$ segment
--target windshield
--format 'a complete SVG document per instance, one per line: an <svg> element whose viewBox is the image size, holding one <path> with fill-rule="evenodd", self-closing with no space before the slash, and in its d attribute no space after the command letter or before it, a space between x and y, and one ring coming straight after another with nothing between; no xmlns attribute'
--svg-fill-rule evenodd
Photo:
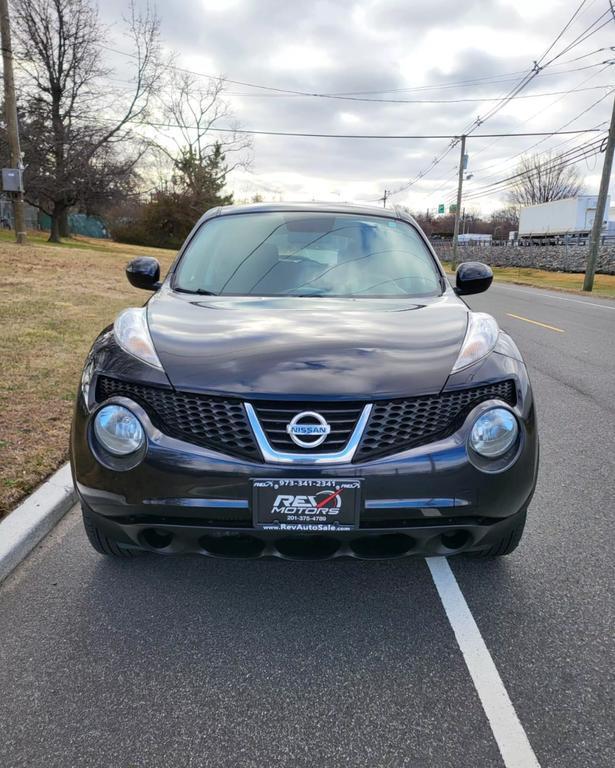
<svg viewBox="0 0 615 768"><path fill-rule="evenodd" d="M294 212L271 212L226 215L210 219L200 228L185 251L176 270L173 287L177 290L198 293L225 295L356 297L431 296L441 293L440 276L431 254L415 229L403 221L375 216Z"/></svg>

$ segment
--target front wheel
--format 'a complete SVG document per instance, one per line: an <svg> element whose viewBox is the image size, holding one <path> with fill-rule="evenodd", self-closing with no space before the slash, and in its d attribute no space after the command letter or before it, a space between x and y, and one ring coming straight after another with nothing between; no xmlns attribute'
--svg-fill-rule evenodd
<svg viewBox="0 0 615 768"><path fill-rule="evenodd" d="M467 557L475 559L483 559L507 556L513 552L520 543L525 528L527 513L525 509L518 517L518 521L514 527L487 549L475 552L470 552L466 553Z"/></svg>
<svg viewBox="0 0 615 768"><path fill-rule="evenodd" d="M108 537L96 523L92 515L86 506L82 504L82 513L84 528L88 539L92 547L100 554L116 558L125 559L129 559L147 554L142 550L122 547L117 541Z"/></svg>

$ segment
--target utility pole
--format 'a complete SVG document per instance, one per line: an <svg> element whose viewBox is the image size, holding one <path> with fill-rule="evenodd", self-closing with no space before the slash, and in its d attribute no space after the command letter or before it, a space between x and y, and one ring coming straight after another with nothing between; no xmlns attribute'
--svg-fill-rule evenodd
<svg viewBox="0 0 615 768"><path fill-rule="evenodd" d="M16 240L18 244L26 244L26 234L23 192L21 188L21 178L22 162L18 129L15 89L13 67L13 56L12 51L8 0L0 0L0 36L2 48L4 87L4 108L9 147L11 168L19 170L19 189L13 193L13 202Z"/></svg>
<svg viewBox="0 0 615 768"><path fill-rule="evenodd" d="M454 227L453 244L452 267L456 268L458 258L458 241L461 209L463 180L465 168L465 153L466 135L461 135L460 148L460 157L458 179L457 201L456 206Z"/></svg>
<svg viewBox="0 0 615 768"><path fill-rule="evenodd" d="M383 200L383 207L386 208L386 204L389 194L388 190L385 189L384 192L382 200Z"/></svg>
<svg viewBox="0 0 615 768"><path fill-rule="evenodd" d="M602 232L602 227L606 209L606 204L613 163L613 158L615 147L615 97L613 107L602 172L601 182L593 225L583 287L584 291L591 292L593 288L594 278Z"/></svg>

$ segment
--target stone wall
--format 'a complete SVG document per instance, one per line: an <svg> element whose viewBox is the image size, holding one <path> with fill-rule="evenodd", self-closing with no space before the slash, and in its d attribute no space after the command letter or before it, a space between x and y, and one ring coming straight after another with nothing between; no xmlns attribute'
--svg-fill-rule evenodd
<svg viewBox="0 0 615 768"><path fill-rule="evenodd" d="M459 245L459 261L480 261L493 266L536 268L551 271L573 272L584 273L588 251L588 246L541 246L535 245L521 246L503 245L499 246ZM597 273L615 275L615 244L600 246L597 267ZM433 245L441 260L450 261L452 257L452 244L448 243L434 242Z"/></svg>

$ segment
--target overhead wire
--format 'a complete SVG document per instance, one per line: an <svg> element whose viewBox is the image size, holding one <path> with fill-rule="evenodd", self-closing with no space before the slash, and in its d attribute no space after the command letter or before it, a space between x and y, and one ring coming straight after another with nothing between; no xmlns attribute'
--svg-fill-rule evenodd
<svg viewBox="0 0 615 768"><path fill-rule="evenodd" d="M609 96L615 93L615 88L612 88L609 92L589 106L585 108L580 112L561 126L560 127L560 131L554 133L553 135L558 135L562 131L581 117L586 114L607 98ZM548 136L541 139L525 149L521 152L509 158L507 162L510 162L522 156L546 141L549 137ZM474 190L465 195L465 199L469 199ZM499 162L485 168L495 167Z"/></svg>
<svg viewBox="0 0 615 768"><path fill-rule="evenodd" d="M602 24L598 29L593 29L606 14L603 13L587 27L570 43L561 51L548 62L542 66L543 68L551 63L578 45L600 29L606 24ZM541 64L569 28L584 6L587 0L583 0L574 12L569 20L553 42L535 63L535 67L540 71ZM607 93L596 102L589 107L563 126L561 127L566 127L606 98L609 94ZM545 137L540 141L513 157L513 160L548 139L550 137ZM434 193L430 193L429 198L442 191L445 187L450 186L453 184L449 181L444 184ZM518 91L517 93L504 102L503 106L518 95ZM544 108L527 120L523 124L527 123L531 119L544 110ZM599 75L610 63L604 62L605 66L600 70ZM596 75L591 76L578 85L581 85ZM485 120L493 115L493 112L487 114ZM501 163L497 163L487 167L493 167ZM487 146L491 146L496 142L492 142ZM470 196L466 194L466 200ZM558 99L552 103L557 103ZM590 2L590 7L593 3L594 2ZM609 18L606 23L610 22Z"/></svg>
<svg viewBox="0 0 615 768"><path fill-rule="evenodd" d="M513 187L520 178L533 178L545 169L550 170L559 169L600 153L603 145L603 136L599 139L589 142L582 146L573 148L550 159L542 162L541 168L534 170L522 170L472 191L465 195L464 200L476 199L495 192L499 193Z"/></svg>
<svg viewBox="0 0 615 768"><path fill-rule="evenodd" d="M463 130L461 134L472 135L485 122L490 119L521 93L540 72L567 52L571 50L597 31L586 34L604 16L604 12L569 45L544 64L535 61L533 66L516 85L495 104L483 117L479 116L471 123L469 127ZM407 183L394 190L388 192L388 198L408 190L441 162L457 144L460 139L454 139L440 155L436 156L428 168L421 172ZM582 1L553 43L540 58L540 62L542 62L569 27L585 4L587 0Z"/></svg>
<svg viewBox="0 0 615 768"><path fill-rule="evenodd" d="M499 75L476 78L436 85L430 85L393 89L387 89L371 91L331 92L310 91L285 88L229 78L223 75L208 73L164 62L162 69L177 71L211 80L222 80L226 83L272 92L271 95L277 95L302 96L316 98L338 98L342 99L364 95L401 92L417 92L461 87L466 86L496 84L507 81L502 78L509 78L512 83L516 75L525 73L525 69ZM555 64L549 64L554 67L574 62L606 50L615 50L615 46L600 48L576 58ZM115 54L134 59L138 58L135 54L102 44L98 44L100 48ZM581 67L563 72L544 73L556 75L581 70L589 67ZM601 62L587 66L591 67L599 66Z"/></svg>
<svg viewBox="0 0 615 768"><path fill-rule="evenodd" d="M209 126L207 131L226 133L307 138L357 139L368 140L429 140L442 139L459 140L461 134L374 134L322 133L302 131L286 131L251 129L232 127ZM550 136L559 133L552 131L539 131L535 132L514 132L486 133L474 134L478 138L533 136ZM141 123L133 123L133 127L172 128L178 128L175 123L148 120ZM579 134L596 132L595 128L583 128L570 131L560 131L561 134ZM185 125L181 127L189 130L198 130L198 125ZM98 118L98 122L110 122Z"/></svg>
<svg viewBox="0 0 615 768"><path fill-rule="evenodd" d="M509 163L525 154L549 139L548 135L539 141L523 149L522 151L503 161L497 161L488 165L479 167L473 171L474 175L487 171L504 163ZM604 101L613 91L613 85L607 85L603 87L611 89L592 104L584 109L560 127L560 129L564 129L588 112ZM564 97L562 96L534 114L529 118L523 121L520 125L524 125L554 105ZM498 142L498 138L474 154L476 156ZM566 95L576 92L580 92L578 88L573 88L568 91ZM588 80L582 81L587 82Z"/></svg>

